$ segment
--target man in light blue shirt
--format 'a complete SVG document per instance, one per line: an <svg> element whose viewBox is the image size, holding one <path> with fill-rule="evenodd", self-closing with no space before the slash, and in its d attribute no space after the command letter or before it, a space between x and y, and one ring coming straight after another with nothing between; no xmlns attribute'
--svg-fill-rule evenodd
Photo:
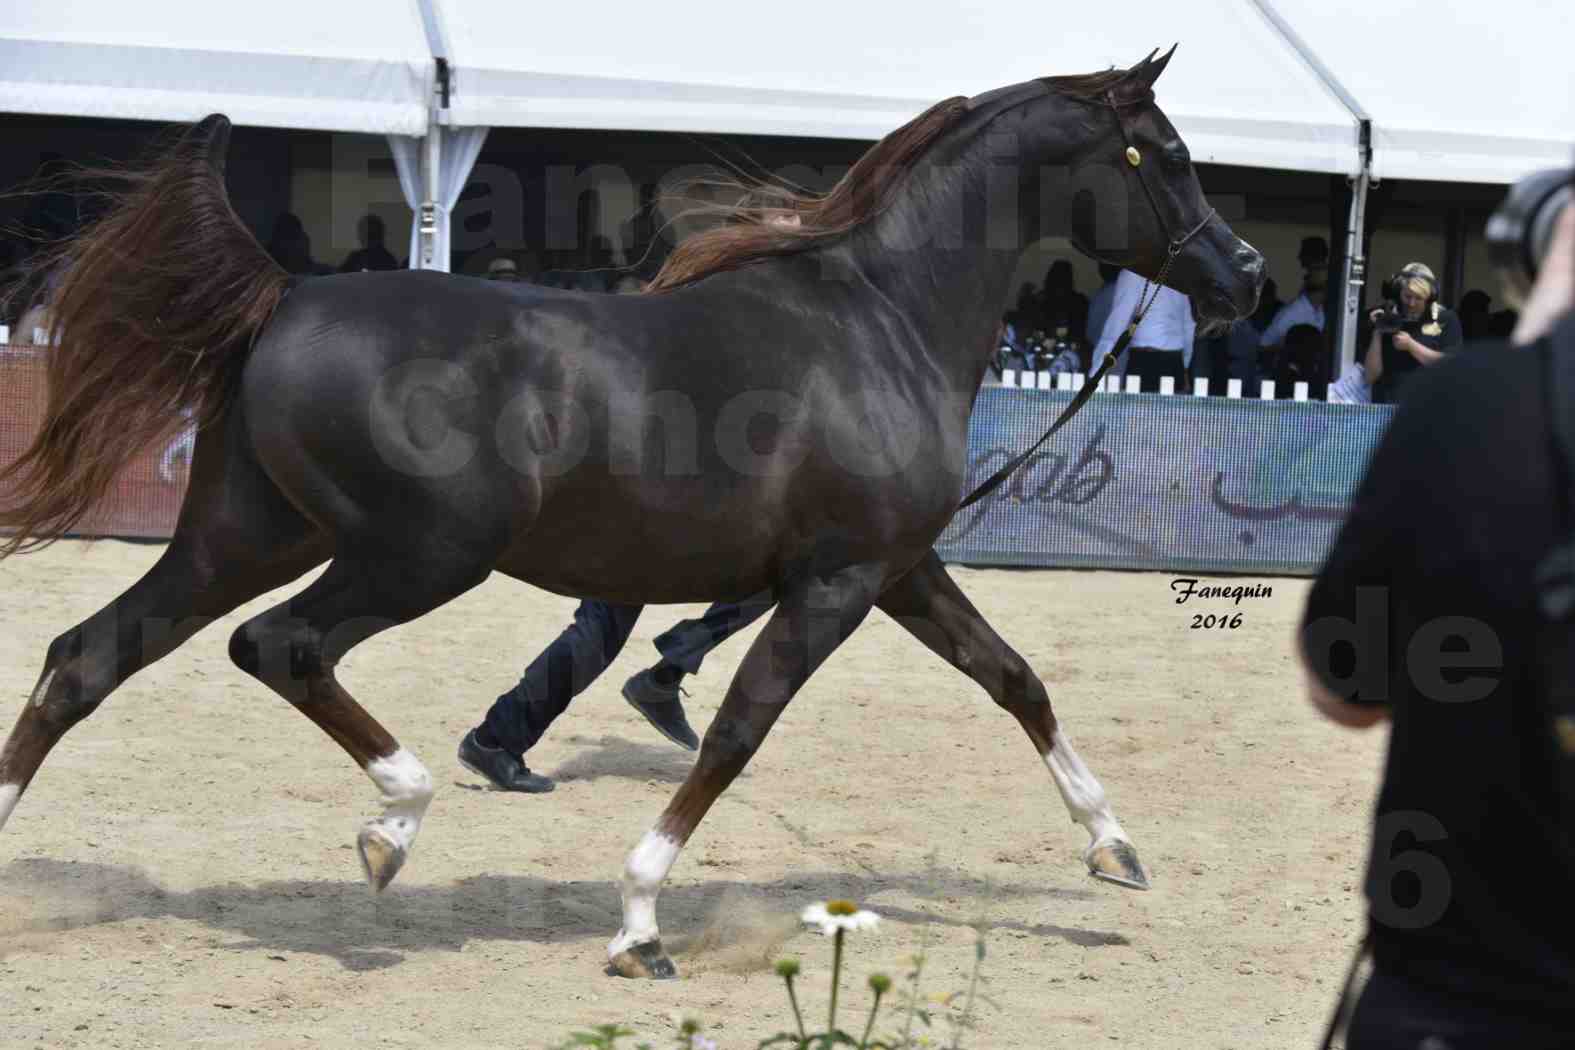
<svg viewBox="0 0 1575 1050"><path fill-rule="evenodd" d="M1286 335L1295 325L1312 325L1322 332L1325 327L1325 309L1326 279L1321 271L1311 269L1306 275L1303 290L1297 298L1277 312L1273 320L1265 330L1259 341L1259 346L1265 348L1277 347L1284 343Z"/></svg>
<svg viewBox="0 0 1575 1050"><path fill-rule="evenodd" d="M1178 389L1184 387L1186 372L1191 362L1196 323L1188 297L1167 287L1148 285L1152 304L1137 329L1123 361L1118 362L1115 372L1124 378L1130 372L1142 377L1142 392L1158 392L1160 378L1168 374L1176 381ZM1093 352L1090 369L1096 371L1131 321L1148 282L1138 274L1123 269L1117 278L1108 316Z"/></svg>

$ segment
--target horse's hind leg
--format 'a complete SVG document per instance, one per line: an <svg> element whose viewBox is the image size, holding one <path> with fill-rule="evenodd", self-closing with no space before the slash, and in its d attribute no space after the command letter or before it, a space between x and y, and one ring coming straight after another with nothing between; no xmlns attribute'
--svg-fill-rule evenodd
<svg viewBox="0 0 1575 1050"><path fill-rule="evenodd" d="M413 620L485 580L497 550L462 552L458 545L388 554L371 540L346 542L325 573L298 596L246 622L233 634L229 648L233 662L278 693L315 723L350 755L383 793L383 814L365 823L357 841L364 872L374 891L384 889L404 864L433 794L432 779L422 763L402 747L334 678L334 667L352 647L383 630Z"/></svg>
<svg viewBox="0 0 1575 1050"><path fill-rule="evenodd" d="M983 687L996 702L1019 721L1049 769L1073 820L1087 828L1092 840L1084 856L1092 875L1131 888L1148 889L1148 878L1129 839L1113 813L1101 785L1076 754L1060 728L1041 680L1018 654L988 624L951 579L934 551L882 594L876 605L922 642Z"/></svg>
<svg viewBox="0 0 1575 1050"><path fill-rule="evenodd" d="M0 754L0 828L50 751L72 727L91 714L120 683L179 646L213 620L304 573L327 557L324 538L287 502L250 457L239 423L233 419L201 434L197 443L190 485L174 535L166 551L143 577L98 613L53 640L39 679Z"/></svg>
<svg viewBox="0 0 1575 1050"><path fill-rule="evenodd" d="M666 978L676 976L675 968L662 947L655 915L656 898L676 857L713 803L747 764L786 705L813 672L858 625L868 613L878 587L878 572L871 567L861 566L784 589L776 610L748 650L702 743L697 763L660 818L626 860L622 880L623 926L607 949L612 970L626 977Z"/></svg>

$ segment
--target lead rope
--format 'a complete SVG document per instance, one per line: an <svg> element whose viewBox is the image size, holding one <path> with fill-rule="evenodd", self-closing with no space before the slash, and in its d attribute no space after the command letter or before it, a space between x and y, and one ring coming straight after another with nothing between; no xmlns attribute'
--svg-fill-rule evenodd
<svg viewBox="0 0 1575 1050"><path fill-rule="evenodd" d="M1370 933L1365 933L1357 946L1350 964L1332 1015L1322 1041L1319 1045L1320 1050L1331 1050L1335 1038L1349 1022L1351 1012L1354 1008L1352 997L1353 986L1361 963L1368 953L1370 946Z"/></svg>
<svg viewBox="0 0 1575 1050"><path fill-rule="evenodd" d="M960 510L983 498L1005 481L1014 472L1047 440L1077 413L1097 389L1107 374L1128 347L1149 308L1157 298L1159 287L1158 281L1162 281L1178 251L1174 245L1155 282L1146 281L1138 305L1129 324L1094 374L1041 437L1031 446L998 469L992 476L973 490L959 505ZM1149 291L1153 284L1153 295L1146 304L1142 301Z"/></svg>

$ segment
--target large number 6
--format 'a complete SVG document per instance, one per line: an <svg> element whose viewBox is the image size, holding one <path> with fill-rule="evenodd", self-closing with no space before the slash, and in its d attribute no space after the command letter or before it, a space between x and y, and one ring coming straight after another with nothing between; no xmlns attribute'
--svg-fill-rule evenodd
<svg viewBox="0 0 1575 1050"><path fill-rule="evenodd" d="M1423 928L1439 920L1448 908L1452 892L1452 880L1446 865L1436 856L1418 848L1395 854L1391 851L1399 834L1408 833L1418 843L1448 839L1447 831L1437 817L1418 811L1396 811L1379 816L1375 830L1372 869L1368 875L1373 920L1393 928L1411 930ZM1417 879L1420 888L1415 904L1403 906L1395 900L1394 883L1396 877L1408 871Z"/></svg>

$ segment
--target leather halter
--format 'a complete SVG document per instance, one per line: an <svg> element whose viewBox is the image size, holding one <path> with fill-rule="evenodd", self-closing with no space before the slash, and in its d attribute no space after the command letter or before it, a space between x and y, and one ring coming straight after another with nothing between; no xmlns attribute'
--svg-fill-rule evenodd
<svg viewBox="0 0 1575 1050"><path fill-rule="evenodd" d="M1139 326L1158 295L1159 290L1172 265L1188 243L1216 217L1218 211L1211 207L1203 219L1195 226L1180 236L1170 236L1166 259L1154 279L1147 279L1130 322L1098 369L1048 429L1034 444L1005 464L988 479L975 488L959 505L959 510L979 500L999 486L1014 472L1051 436L1076 414L1098 388L1115 363L1128 348ZM1139 156L1121 108L1138 104L1148 99L1118 101L1113 92L1107 92L1104 101L1113 111L1131 156ZM1144 174L1141 159L1135 165L1138 177L1161 229L1169 236L1171 228ZM1153 295L1148 295L1152 285Z"/></svg>

